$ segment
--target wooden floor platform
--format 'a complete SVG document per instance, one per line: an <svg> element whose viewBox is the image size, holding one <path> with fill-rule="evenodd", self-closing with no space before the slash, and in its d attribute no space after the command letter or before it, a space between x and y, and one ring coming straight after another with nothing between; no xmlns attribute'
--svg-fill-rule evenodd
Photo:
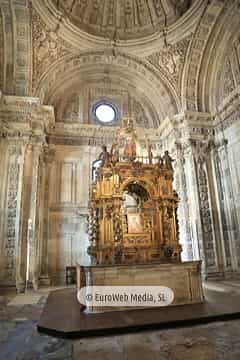
<svg viewBox="0 0 240 360"><path fill-rule="evenodd" d="M201 304L174 306L159 308L153 308L137 310L119 311L95 314L85 314L80 312L80 307L76 297L76 289L66 289L54 291L50 293L38 324L38 331L52 336L66 338L75 338L114 334L132 332L149 329L170 328L180 326L185 326L216 321L240 318L240 296L211 291L207 291L206 296L206 302Z"/></svg>

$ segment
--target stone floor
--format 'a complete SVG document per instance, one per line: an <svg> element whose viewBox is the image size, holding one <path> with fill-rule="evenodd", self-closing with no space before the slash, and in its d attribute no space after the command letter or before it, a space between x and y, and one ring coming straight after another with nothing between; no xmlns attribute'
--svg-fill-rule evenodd
<svg viewBox="0 0 240 360"><path fill-rule="evenodd" d="M4 292L0 290L0 360L49 360L68 360L72 359L91 360L108 360L112 359L121 360L188 360L192 359L201 360L240 360L240 320L235 320L224 322L218 322L205 325L191 327L135 333L117 336L74 340L75 341L58 339L39 334L35 328L48 294L49 289L39 291L37 295L29 293L24 297L16 297L15 293L11 291ZM204 286L219 292L219 297L223 291L240 295L240 281L235 281L209 282Z"/></svg>

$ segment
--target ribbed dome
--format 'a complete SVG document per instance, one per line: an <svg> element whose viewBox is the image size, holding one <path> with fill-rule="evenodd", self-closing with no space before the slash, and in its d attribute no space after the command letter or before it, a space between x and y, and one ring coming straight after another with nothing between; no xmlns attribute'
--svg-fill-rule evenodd
<svg viewBox="0 0 240 360"><path fill-rule="evenodd" d="M84 31L90 34L111 39L117 39L121 40L136 39L154 34L157 31L161 30L166 26L173 24L190 6L193 1L189 0L53 0L55 4L64 14L74 24Z"/></svg>

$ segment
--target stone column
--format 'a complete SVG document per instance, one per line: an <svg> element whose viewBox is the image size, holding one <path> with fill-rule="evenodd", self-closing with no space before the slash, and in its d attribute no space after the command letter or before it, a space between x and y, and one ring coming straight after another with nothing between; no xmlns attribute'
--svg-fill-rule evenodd
<svg viewBox="0 0 240 360"><path fill-rule="evenodd" d="M212 182L212 176L211 157L209 143L204 141L197 141L192 141L193 159L193 168L195 180L195 193L198 194L198 198L196 202L197 226L197 230L199 242L199 248L200 258L203 259L204 264L203 269L204 278L217 277L222 276L223 272L222 250L220 241L217 235L217 230L216 212L214 215L215 201L215 195Z"/></svg>
<svg viewBox="0 0 240 360"><path fill-rule="evenodd" d="M183 250L181 255L182 261L190 261L194 259L194 250L190 228L190 223L189 204L187 184L186 175L185 165L186 161L185 162L184 152L181 144L176 143L176 163L175 167L176 175L178 180L178 184L176 186L179 197L178 219L179 223L180 231L180 242L182 246Z"/></svg>
<svg viewBox="0 0 240 360"><path fill-rule="evenodd" d="M206 261L204 248L203 243L203 237L202 233L201 220L200 207L198 193L198 182L195 164L194 153L192 144L189 140L187 143L183 144L184 158L185 160L184 165L186 185L186 190L188 195L189 203L189 230L190 236L192 240L192 244L193 260L202 260L202 271L204 275L206 271Z"/></svg>
<svg viewBox="0 0 240 360"><path fill-rule="evenodd" d="M38 261L34 261L39 255L39 219L38 215L39 158L42 148L45 143L46 130L49 125L54 123L54 116L52 108L41 106L38 98L4 96L1 98L0 109L0 169L1 171L0 182L0 284L16 286L19 292L24 291L26 287L26 277L28 272L31 285L37 288L38 270ZM27 251L28 247L32 256L27 257Z"/></svg>
<svg viewBox="0 0 240 360"><path fill-rule="evenodd" d="M216 185L218 200L219 214L221 218L220 224L221 234L222 243L224 248L224 262L226 271L240 271L240 243L238 231L238 226L236 209L234 200L233 195L232 178L231 178L229 162L228 157L228 144L227 140L223 139L217 143L217 146L214 152L214 157Z"/></svg>
<svg viewBox="0 0 240 360"><path fill-rule="evenodd" d="M32 288L37 289L38 285L39 269L38 265L39 263L38 256L39 258L39 182L40 178L39 169L39 160L42 149L42 142L36 142L34 139L26 146L24 159L23 180L23 189L21 203L22 201L21 213L20 211L21 222L20 237L21 237L18 260L18 265L16 275L16 284L18 291L22 292L27 288Z"/></svg>
<svg viewBox="0 0 240 360"><path fill-rule="evenodd" d="M32 162L31 180L30 193L30 203L28 221L27 242L28 240L28 257L27 280L27 287L32 287L36 290L38 287L38 282L40 273L39 264L40 249L39 232L39 198L40 170L39 165L40 161L40 157L42 150L42 144L37 143L30 145L29 150Z"/></svg>

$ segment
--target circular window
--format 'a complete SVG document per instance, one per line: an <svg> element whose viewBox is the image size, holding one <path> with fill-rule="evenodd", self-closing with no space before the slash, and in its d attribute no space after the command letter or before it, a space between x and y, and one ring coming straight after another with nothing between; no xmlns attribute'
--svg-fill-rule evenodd
<svg viewBox="0 0 240 360"><path fill-rule="evenodd" d="M102 123L111 123L115 121L117 117L117 112L115 108L112 104L104 102L104 103L102 102L95 105L94 110L95 116L98 121Z"/></svg>

